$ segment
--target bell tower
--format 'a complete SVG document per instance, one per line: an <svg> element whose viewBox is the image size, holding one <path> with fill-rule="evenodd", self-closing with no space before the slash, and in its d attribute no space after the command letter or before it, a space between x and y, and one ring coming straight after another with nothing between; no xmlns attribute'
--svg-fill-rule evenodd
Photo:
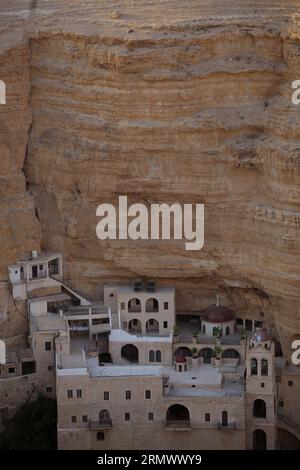
<svg viewBox="0 0 300 470"><path fill-rule="evenodd" d="M246 391L245 395L246 411L246 443L247 449L253 449L262 450L266 449L271 450L276 448L276 399L275 376L275 346L266 328L261 328L256 330L248 341L246 355Z"/></svg>

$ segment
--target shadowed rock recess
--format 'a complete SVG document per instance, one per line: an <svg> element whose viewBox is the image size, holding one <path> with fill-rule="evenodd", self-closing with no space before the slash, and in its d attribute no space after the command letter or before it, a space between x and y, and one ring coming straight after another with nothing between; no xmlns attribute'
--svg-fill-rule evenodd
<svg viewBox="0 0 300 470"><path fill-rule="evenodd" d="M198 311L212 302L217 291L225 303L242 315L264 316L268 325L276 330L285 353L289 359L292 338L300 329L300 108L291 103L291 82L300 78L300 1L190 1L186 0L86 1L32 1L2 0L0 20L0 78L7 82L7 106L0 106L0 243L0 308L1 334L8 337L26 332L26 321L12 303L7 282L7 266L32 249L46 248L63 252L65 262L65 279L85 294L99 297L103 281L120 281L146 276L177 288L177 311ZM97 205L104 202L116 202L119 194L128 195L130 202L205 203L205 245L202 251L185 251L182 241L98 241L95 234Z"/></svg>

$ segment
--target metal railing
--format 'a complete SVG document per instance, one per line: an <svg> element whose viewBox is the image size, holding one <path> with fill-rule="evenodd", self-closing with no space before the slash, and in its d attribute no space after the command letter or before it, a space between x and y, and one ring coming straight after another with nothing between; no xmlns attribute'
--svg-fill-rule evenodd
<svg viewBox="0 0 300 470"><path fill-rule="evenodd" d="M89 426L90 430L99 430L108 429L112 428L112 419L110 418L102 418L98 421L94 421L96 422L91 421L89 422Z"/></svg>

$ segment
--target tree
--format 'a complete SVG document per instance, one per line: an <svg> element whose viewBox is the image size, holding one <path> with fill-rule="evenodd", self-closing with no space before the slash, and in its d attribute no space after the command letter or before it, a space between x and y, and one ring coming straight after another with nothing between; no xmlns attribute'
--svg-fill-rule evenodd
<svg viewBox="0 0 300 470"><path fill-rule="evenodd" d="M28 401L20 407L12 419L8 420L4 429L0 434L0 450L8 449L11 450L33 449L48 450L57 448L57 407L56 400L47 398L40 394L35 401Z"/></svg>

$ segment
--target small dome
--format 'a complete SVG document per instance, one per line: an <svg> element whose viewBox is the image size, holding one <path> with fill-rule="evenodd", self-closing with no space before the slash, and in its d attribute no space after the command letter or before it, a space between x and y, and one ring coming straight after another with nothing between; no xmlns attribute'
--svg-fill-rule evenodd
<svg viewBox="0 0 300 470"><path fill-rule="evenodd" d="M179 355L175 357L175 362L178 363L185 363L186 361L186 356L182 355Z"/></svg>
<svg viewBox="0 0 300 470"><path fill-rule="evenodd" d="M254 333L251 338L252 341L259 342L265 342L271 340L271 338L266 328L258 328Z"/></svg>
<svg viewBox="0 0 300 470"><path fill-rule="evenodd" d="M204 321L206 321L212 323L221 323L228 322L234 319L234 315L233 311L226 307L221 305L212 304L205 309L203 316Z"/></svg>

